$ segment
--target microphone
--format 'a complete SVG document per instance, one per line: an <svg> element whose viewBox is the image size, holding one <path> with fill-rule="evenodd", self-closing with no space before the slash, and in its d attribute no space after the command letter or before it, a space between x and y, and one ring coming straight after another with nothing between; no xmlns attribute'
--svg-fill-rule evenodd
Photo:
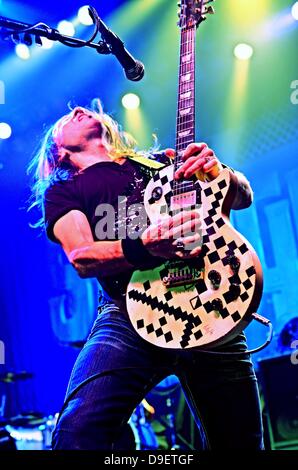
<svg viewBox="0 0 298 470"><path fill-rule="evenodd" d="M93 19L96 13L96 16L95 20L98 26L98 28L103 39L110 47L111 53L116 56L116 57L122 66L125 74L128 79L134 81L138 81L142 79L144 75L145 69L143 63L135 59L127 50L124 46L124 44L118 36L111 31L99 17L93 7L89 7L89 14Z"/></svg>

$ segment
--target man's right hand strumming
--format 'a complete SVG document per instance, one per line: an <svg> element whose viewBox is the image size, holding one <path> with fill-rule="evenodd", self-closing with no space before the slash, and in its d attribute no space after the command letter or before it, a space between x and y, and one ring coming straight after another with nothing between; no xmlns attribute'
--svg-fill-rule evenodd
<svg viewBox="0 0 298 470"><path fill-rule="evenodd" d="M202 239L200 232L201 223L199 215L197 211L182 211L172 217L166 217L155 224L151 224L143 233L141 237L144 246L152 256L161 257L168 259L179 257L185 259L192 258L198 256L201 250Z"/></svg>

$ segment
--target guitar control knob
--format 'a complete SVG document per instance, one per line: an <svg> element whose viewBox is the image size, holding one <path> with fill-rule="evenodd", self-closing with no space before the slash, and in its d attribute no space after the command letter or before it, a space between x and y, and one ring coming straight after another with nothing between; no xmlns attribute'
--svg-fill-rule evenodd
<svg viewBox="0 0 298 470"><path fill-rule="evenodd" d="M238 272L240 267L240 262L239 258L234 255L228 257L228 263L230 266L233 272Z"/></svg>
<svg viewBox="0 0 298 470"><path fill-rule="evenodd" d="M155 187L152 192L151 196L153 199L153 200L157 201L161 199L163 192L162 187Z"/></svg>
<svg viewBox="0 0 298 470"><path fill-rule="evenodd" d="M211 302L213 310L221 312L219 311L221 311L223 307L223 303L222 303L221 299L217 298L215 299Z"/></svg>
<svg viewBox="0 0 298 470"><path fill-rule="evenodd" d="M214 289L218 289L220 285L221 281L221 275L218 271L214 270L211 270L208 275L208 277L211 282L212 286Z"/></svg>
<svg viewBox="0 0 298 470"><path fill-rule="evenodd" d="M229 291L231 295L231 299L234 300L238 300L236 299L240 296L241 290L239 285L234 283L230 285L229 290Z"/></svg>

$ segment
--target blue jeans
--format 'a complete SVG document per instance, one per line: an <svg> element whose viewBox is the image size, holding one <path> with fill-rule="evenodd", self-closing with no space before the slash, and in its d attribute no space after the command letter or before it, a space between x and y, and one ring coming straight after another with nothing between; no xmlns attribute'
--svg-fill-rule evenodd
<svg viewBox="0 0 298 470"><path fill-rule="evenodd" d="M249 355L210 355L196 349L174 350L159 348L142 339L135 331L125 313L121 312L114 304L106 303L102 308L94 324L86 344L79 355L72 372L63 408L53 435L53 449L102 450L111 450L134 410L148 392L168 375L176 374L179 379L188 404L202 435L202 449L238 449L261 450L263 446L262 437L262 426L258 391L255 374ZM240 335L229 343L216 349L229 352L246 350L245 335Z"/></svg>

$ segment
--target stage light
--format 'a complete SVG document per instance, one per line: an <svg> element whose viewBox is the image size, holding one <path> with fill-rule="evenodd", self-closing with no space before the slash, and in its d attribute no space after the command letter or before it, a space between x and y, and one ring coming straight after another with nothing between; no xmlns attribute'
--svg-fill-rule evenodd
<svg viewBox="0 0 298 470"><path fill-rule="evenodd" d="M268 12L270 11L270 5L274 0L225 0L225 7L229 13L230 21L231 19L232 24L240 26L240 28L245 28L250 25L254 25L265 20L268 16Z"/></svg>
<svg viewBox="0 0 298 470"><path fill-rule="evenodd" d="M88 6L86 5L84 6L82 6L78 11L78 18L81 24L86 25L88 25L86 26L94 24L89 14Z"/></svg>
<svg viewBox="0 0 298 470"><path fill-rule="evenodd" d="M132 110L139 108L140 104L140 99L136 94L132 93L127 93L129 94L125 94L122 99L122 104L125 109Z"/></svg>
<svg viewBox="0 0 298 470"><path fill-rule="evenodd" d="M41 37L42 44L42 48L45 49L51 49L53 47L54 43L54 41L50 40L49 39L45 37Z"/></svg>
<svg viewBox="0 0 298 470"><path fill-rule="evenodd" d="M18 57L22 59L22 60L26 60L30 58L30 51L27 45L23 44L17 44L15 47L15 51Z"/></svg>
<svg viewBox="0 0 298 470"><path fill-rule="evenodd" d="M71 22L66 20L63 20L59 22L57 28L60 33L67 36L74 36L75 32L75 30L74 26Z"/></svg>
<svg viewBox="0 0 298 470"><path fill-rule="evenodd" d="M296 2L292 7L292 15L294 19L298 21L298 2Z"/></svg>
<svg viewBox="0 0 298 470"><path fill-rule="evenodd" d="M1 123L0 124L0 139L7 139L11 136L12 132L12 130L9 124L3 122Z"/></svg>
<svg viewBox="0 0 298 470"><path fill-rule="evenodd" d="M235 57L240 60L248 60L252 57L254 52L253 47L247 44L243 43L239 44L235 47L234 52Z"/></svg>

